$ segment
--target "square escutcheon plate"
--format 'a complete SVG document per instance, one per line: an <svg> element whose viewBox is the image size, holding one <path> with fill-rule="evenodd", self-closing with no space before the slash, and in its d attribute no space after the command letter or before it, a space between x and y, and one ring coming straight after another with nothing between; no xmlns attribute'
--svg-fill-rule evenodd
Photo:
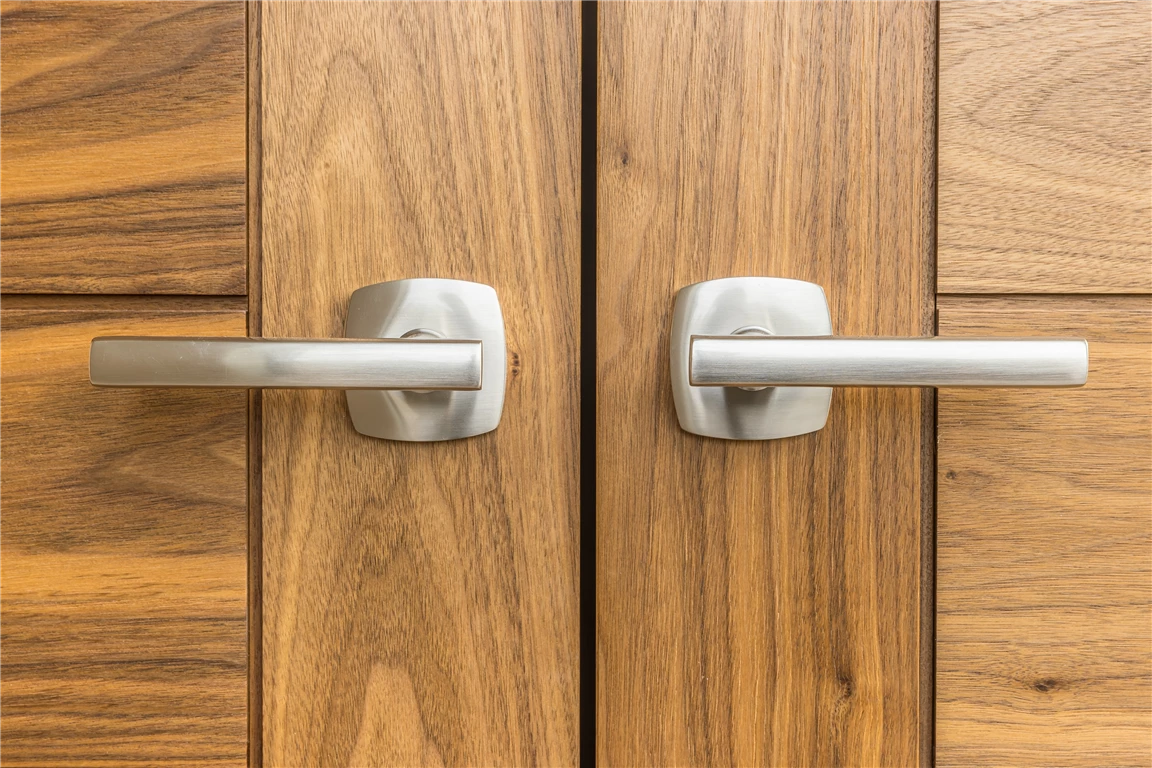
<svg viewBox="0 0 1152 768"><path fill-rule="evenodd" d="M470 437L492 431L499 425L505 393L506 349L502 314L496 291L489 285L467 281L433 278L416 278L379 283L356 290L350 300L345 333L346 338L435 338L482 341L482 387L475 391L418 391L346 390L348 406L355 430L369 436L400 441L441 441Z"/></svg>
<svg viewBox="0 0 1152 768"><path fill-rule="evenodd" d="M798 435L820 430L827 421L832 389L824 387L768 387L753 391L736 387L692 386L689 382L689 358L692 335L732 335L753 332L784 336L829 336L833 331L826 297L820 285L792 279L761 277L732 277L696 283L680 290L676 297L670 343L670 364L675 405L680 425L685 431L708 437L736 440L768 440Z"/></svg>

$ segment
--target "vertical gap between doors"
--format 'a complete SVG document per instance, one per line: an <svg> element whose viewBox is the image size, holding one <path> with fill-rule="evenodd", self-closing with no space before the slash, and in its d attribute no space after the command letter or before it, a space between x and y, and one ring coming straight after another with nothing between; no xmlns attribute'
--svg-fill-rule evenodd
<svg viewBox="0 0 1152 768"><path fill-rule="evenodd" d="M580 765L594 766L596 750L596 409L596 333L597 157L597 3L593 0L582 0L581 5L581 221L580 448L580 702L579 713Z"/></svg>
<svg viewBox="0 0 1152 768"><path fill-rule="evenodd" d="M262 397L260 389L250 389L248 396L248 707L248 766L258 768L262 765L262 473ZM260 202L261 195L260 92L260 32L261 6L259 1L247 4L246 30L247 38L247 258L247 332L249 337L261 337L261 300L262 296Z"/></svg>
<svg viewBox="0 0 1152 768"><path fill-rule="evenodd" d="M937 490L937 446L938 394L935 389L925 389L922 411L922 459L921 584L921 737L920 762L923 767L935 764L935 740L936 582L937 549L936 534ZM932 113L925 122L931 134L926 143L931 156L926 163L930 176L926 198L929 209L926 217L929 228L925 270L925 334L932 336L938 335L937 292L938 188L940 7L938 3L933 6L933 74L928 80L934 91L926 101L931 107Z"/></svg>

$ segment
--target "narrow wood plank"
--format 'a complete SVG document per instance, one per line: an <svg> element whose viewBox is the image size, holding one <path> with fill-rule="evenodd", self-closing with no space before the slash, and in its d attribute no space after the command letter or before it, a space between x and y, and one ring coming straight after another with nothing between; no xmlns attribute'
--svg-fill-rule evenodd
<svg viewBox="0 0 1152 768"><path fill-rule="evenodd" d="M1152 3L1142 0L1107 2L991 2L963 0L940 4L939 230L938 265L940 290L955 293L1152 293Z"/></svg>
<svg viewBox="0 0 1152 768"><path fill-rule="evenodd" d="M467 279L494 285L501 299L511 355L504 420L496 432L463 441L423 444L380 441L353 432L341 392L265 391L263 475L263 744L265 765L575 765L577 758L578 703L579 7L576 3L414 3L267 4L261 18L263 334L270 337L340 335L351 291L377 281L423 276Z"/></svg>
<svg viewBox="0 0 1152 768"><path fill-rule="evenodd" d="M1091 362L1088 387L1076 390L941 390L939 397L938 510L937 766L1051 766L1148 765L1152 754L1152 301L1102 308L1100 300L1059 299L980 301L942 297L939 307L941 335L1069 335L1089 338Z"/></svg>
<svg viewBox="0 0 1152 768"><path fill-rule="evenodd" d="M246 477L245 462L246 398L244 392L96 389L87 382L89 339L103 334L244 335L243 311L202 314L99 311L65 312L5 309L0 314L2 330L2 526L0 533L0 639L3 649L0 695L4 765L95 766L133 764L240 765L245 759L246 639Z"/></svg>
<svg viewBox="0 0 1152 768"><path fill-rule="evenodd" d="M0 139L3 143L0 231L4 245L3 291L17 292L86 293L245 293L245 10L242 3L128 2L11 2L0 7Z"/></svg>
<svg viewBox="0 0 1152 768"><path fill-rule="evenodd" d="M781 276L818 282L827 291L837 334L917 335L931 330L932 158L935 12L919 3L608 3L600 5L597 557L597 757L604 766L771 765L915 765L921 758L920 673L921 391L838 389L828 424L818 433L780 441L729 442L688 435L677 426L668 378L668 332L676 289L700 280L741 275Z"/></svg>

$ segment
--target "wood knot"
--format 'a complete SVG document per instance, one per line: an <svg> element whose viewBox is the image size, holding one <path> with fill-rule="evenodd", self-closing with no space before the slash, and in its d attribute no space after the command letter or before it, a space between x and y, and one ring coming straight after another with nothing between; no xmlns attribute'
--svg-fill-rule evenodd
<svg viewBox="0 0 1152 768"><path fill-rule="evenodd" d="M515 377L519 375L521 371L521 364L519 354L515 352L509 352L510 368L510 376Z"/></svg>
<svg viewBox="0 0 1152 768"><path fill-rule="evenodd" d="M1061 686L1058 680L1051 678L1044 678L1035 681L1032 686L1036 691L1044 693L1050 692Z"/></svg>

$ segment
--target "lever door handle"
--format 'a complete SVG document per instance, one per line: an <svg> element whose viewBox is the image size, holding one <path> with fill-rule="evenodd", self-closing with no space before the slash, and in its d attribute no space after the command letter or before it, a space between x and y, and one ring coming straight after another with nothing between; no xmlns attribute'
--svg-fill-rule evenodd
<svg viewBox="0 0 1152 768"><path fill-rule="evenodd" d="M1077 387L1086 383L1088 371L1088 346L1084 340L1065 339L777 337L773 336L733 335L691 337L689 375L691 386L743 387L892 386L935 387Z"/></svg>
<svg viewBox="0 0 1152 768"><path fill-rule="evenodd" d="M90 380L94 385L112 387L200 387L474 391L482 388L482 342L478 340L406 339L346 340L154 337L99 337L92 340L90 359Z"/></svg>
<svg viewBox="0 0 1152 768"><path fill-rule="evenodd" d="M376 284L354 291L349 306L344 339L277 339L161 337L97 337L91 342L90 379L94 385L109 387L202 387L344 389L354 429L365 435L395 440L436 441L474 436L497 428L504 400L506 347L501 309L494 289L484 284L448 279L409 279Z"/></svg>
<svg viewBox="0 0 1152 768"><path fill-rule="evenodd" d="M1084 339L930 338L854 338L833 336L828 305L821 286L797 280L753 277L711 280L686 287L677 296L672 326L670 357L674 399L681 427L692 433L721 438L753 440L781 438L819 430L827 420L833 386L992 387L1074 387L1086 384L1088 373L1088 344Z"/></svg>

